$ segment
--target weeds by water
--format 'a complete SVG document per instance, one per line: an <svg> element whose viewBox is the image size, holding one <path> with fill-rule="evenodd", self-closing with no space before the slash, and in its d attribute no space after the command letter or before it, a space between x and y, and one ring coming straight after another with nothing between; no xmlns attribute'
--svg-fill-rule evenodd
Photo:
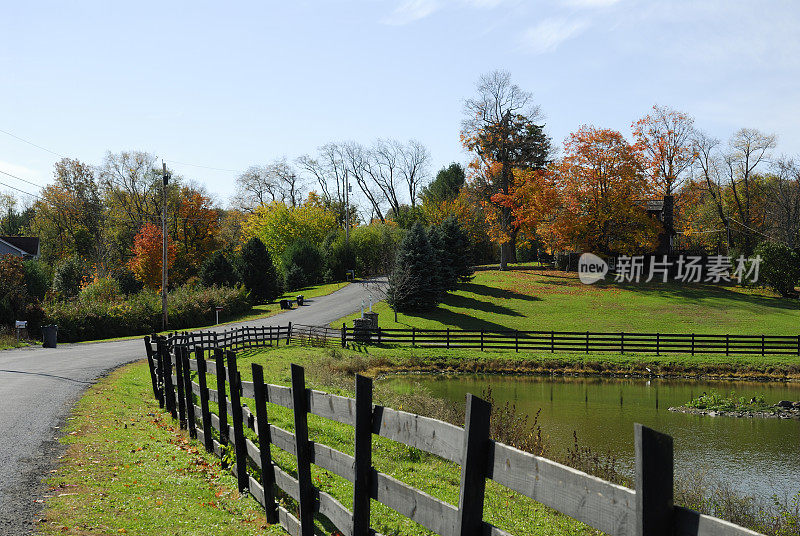
<svg viewBox="0 0 800 536"><path fill-rule="evenodd" d="M772 406L767 404L763 395L754 396L749 399L745 397L736 397L735 392L731 391L729 395L725 396L711 389L710 393L705 393L687 403L687 407L719 411L761 411L770 410Z"/></svg>

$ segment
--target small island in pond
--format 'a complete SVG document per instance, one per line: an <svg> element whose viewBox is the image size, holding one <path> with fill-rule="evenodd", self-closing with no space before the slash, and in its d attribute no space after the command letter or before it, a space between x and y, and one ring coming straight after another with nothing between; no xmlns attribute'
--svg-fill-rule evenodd
<svg viewBox="0 0 800 536"><path fill-rule="evenodd" d="M709 393L704 393L698 397L693 399L684 406L669 407L669 411L701 415L738 417L763 418L800 419L800 401L781 401L775 404L767 404L763 396L757 396L749 398L743 397L736 397L733 391L728 397L713 391Z"/></svg>

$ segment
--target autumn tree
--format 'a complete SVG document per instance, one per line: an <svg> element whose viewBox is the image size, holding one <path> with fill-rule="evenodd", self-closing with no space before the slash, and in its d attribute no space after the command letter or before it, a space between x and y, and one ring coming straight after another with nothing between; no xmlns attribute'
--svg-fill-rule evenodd
<svg viewBox="0 0 800 536"><path fill-rule="evenodd" d="M178 212L176 220L177 227L175 235L176 249L176 280L185 281L188 277L196 275L205 258L218 247L219 221L219 213L214 209L211 199L200 191L189 187L182 187Z"/></svg>
<svg viewBox="0 0 800 536"><path fill-rule="evenodd" d="M492 220L492 229L501 249L501 270L516 259L517 230L513 224L513 208L506 203L500 204L492 198L499 194L508 197L513 185L513 169L541 169L547 162L551 140L544 134L543 125L537 124L541 117L539 108L532 103L532 95L512 83L508 72L496 71L479 79L477 97L466 101L465 108L466 117L462 126L461 138L463 145L475 155L470 167L475 186L482 194L487 214Z"/></svg>
<svg viewBox="0 0 800 536"><path fill-rule="evenodd" d="M642 160L645 170L661 195L672 195L678 191L682 183L689 175L690 169L695 157L693 142L694 138L694 119L690 116L667 107L654 105L651 113L633 123L634 146L642 155Z"/></svg>
<svg viewBox="0 0 800 536"><path fill-rule="evenodd" d="M138 280L150 288L156 290L161 289L162 275L162 255L163 249L162 228L151 223L145 223L139 233L135 236L132 250L133 256L128 262L128 266ZM176 254L176 247L168 235L167 246L167 269L171 268L175 260Z"/></svg>
<svg viewBox="0 0 800 536"><path fill-rule="evenodd" d="M564 149L565 155L554 172L560 195L560 208L556 217L549 226L550 236L555 239L555 245L564 248L595 252L608 255L627 254L651 250L656 246L660 225L647 214L642 204L648 193L648 184L635 150L618 131L585 126L565 140Z"/></svg>

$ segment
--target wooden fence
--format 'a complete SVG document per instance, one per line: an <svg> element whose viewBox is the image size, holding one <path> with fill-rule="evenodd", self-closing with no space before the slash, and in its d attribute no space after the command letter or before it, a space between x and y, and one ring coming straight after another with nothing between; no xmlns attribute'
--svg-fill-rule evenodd
<svg viewBox="0 0 800 536"><path fill-rule="evenodd" d="M264 507L268 523L280 523L292 536L312 536L315 514L327 518L344 536L364 536L377 534L370 526L370 500L375 500L441 536L503 536L509 533L482 520L487 478L610 535L684 536L757 535L749 530L672 504L673 482L673 438L637 424L635 428L636 470L635 491L489 439L490 405L482 399L467 394L465 427L372 404L372 380L357 375L354 399L306 389L303 367L291 365L291 387L264 383L262 366L252 363L252 382L241 381L235 352L195 345L192 349L185 339L145 338L145 342L154 396L209 451L221 456L229 444L235 449L235 462L231 470L236 475L240 491L248 491ZM431 453L461 466L459 505L449 504L376 470L371 463L373 434ZM354 427L355 433L354 457L340 452L309 438L308 413ZM353 511L327 493L312 486L311 463L353 483ZM293 410L294 434L269 423L267 403ZM271 447L285 451L297 458L297 473L294 477L272 462ZM276 487L297 501L297 516L276 502ZM258 445L244 436L245 427L256 433ZM254 400L255 413L242 404L242 397ZM210 412L209 400L218 403L219 413ZM207 374L215 375L216 381L209 387Z"/></svg>
<svg viewBox="0 0 800 536"><path fill-rule="evenodd" d="M741 354L780 355L800 355L800 335L722 335L655 333L625 333L537 331L507 331L428 329L355 329L344 326L340 329L342 346L352 343L366 344L409 345L419 347L452 348L467 348L485 350L532 350L554 352L577 352L654 353L658 355L671 353L694 354L723 354L727 356Z"/></svg>

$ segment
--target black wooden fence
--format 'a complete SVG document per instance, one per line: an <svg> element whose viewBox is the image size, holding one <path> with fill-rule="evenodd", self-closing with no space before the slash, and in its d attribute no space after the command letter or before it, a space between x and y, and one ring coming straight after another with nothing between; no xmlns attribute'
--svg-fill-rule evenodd
<svg viewBox="0 0 800 536"><path fill-rule="evenodd" d="M312 536L314 515L325 516L344 536L365 536L377 533L370 527L370 499L374 499L441 536L501 536L509 533L482 520L485 483L489 479L610 535L686 536L757 535L749 530L672 504L673 482L673 438L637 424L635 428L636 468L635 491L489 439L490 405L473 395L467 395L465 427L372 404L372 380L357 375L354 399L306 389L303 367L291 365L291 387L264 383L262 366L252 363L253 382L241 381L235 352L215 348L211 350L197 344L191 349L185 337L145 339L154 396L209 451L222 456L227 444L234 446L236 458L233 468L240 491L248 490L265 509L268 522L279 523L293 536ZM431 453L462 466L458 506L440 500L375 469L371 462L373 434ZM310 439L307 420L308 413L355 427L354 457ZM351 512L332 496L312 486L311 463L353 482L353 508ZM294 434L269 423L267 403L294 410ZM271 450L273 446L297 457L297 473L294 477L272 462ZM298 502L297 516L287 510L275 500L276 487ZM245 427L255 432L259 445L244 436ZM242 397L254 400L255 414L241 402ZM210 412L209 401L218 403L219 414ZM209 387L207 373L216 376L216 383ZM258 471L247 469L249 461Z"/></svg>
<svg viewBox="0 0 800 536"><path fill-rule="evenodd" d="M658 355L671 353L692 354L722 354L726 355L749 354L772 355L800 355L800 335L716 335L700 334L600 332L519 331L513 330L502 331L437 329L394 329L376 328L371 330L349 328L344 325L340 331L342 345L361 344L407 345L421 347L501 350L593 353L598 352L633 353L654 353Z"/></svg>

